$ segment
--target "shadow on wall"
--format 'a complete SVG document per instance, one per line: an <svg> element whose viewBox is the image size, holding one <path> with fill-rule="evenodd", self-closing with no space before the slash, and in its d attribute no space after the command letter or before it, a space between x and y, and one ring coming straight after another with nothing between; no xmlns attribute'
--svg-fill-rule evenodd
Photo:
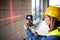
<svg viewBox="0 0 60 40"><path fill-rule="evenodd" d="M0 7L5 6L8 4L8 2L7 4L8 0L0 0Z"/></svg>

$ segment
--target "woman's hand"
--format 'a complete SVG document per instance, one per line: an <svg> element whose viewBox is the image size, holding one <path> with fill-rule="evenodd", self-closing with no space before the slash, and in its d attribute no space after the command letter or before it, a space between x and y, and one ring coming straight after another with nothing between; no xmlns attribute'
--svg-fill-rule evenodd
<svg viewBox="0 0 60 40"><path fill-rule="evenodd" d="M33 33L35 34L33 35L38 36L38 33L36 32Z"/></svg>
<svg viewBox="0 0 60 40"><path fill-rule="evenodd" d="M24 26L25 29L28 29L30 26L27 22Z"/></svg>
<svg viewBox="0 0 60 40"><path fill-rule="evenodd" d="M25 29L29 29L30 26L27 22L24 26ZM38 33L36 32L33 33L35 34L33 35L38 36Z"/></svg>

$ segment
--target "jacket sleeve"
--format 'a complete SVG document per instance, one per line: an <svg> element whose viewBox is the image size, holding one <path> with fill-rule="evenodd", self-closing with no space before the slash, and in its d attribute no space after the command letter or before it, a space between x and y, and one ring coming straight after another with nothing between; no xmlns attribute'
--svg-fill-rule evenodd
<svg viewBox="0 0 60 40"><path fill-rule="evenodd" d="M47 36L49 37L45 36L41 36L41 35L36 36L32 33L30 29L27 29L26 31L28 38L30 38L32 40L59 40L60 38L57 37L59 36Z"/></svg>
<svg viewBox="0 0 60 40"><path fill-rule="evenodd" d="M41 40L43 36L37 35L39 36L35 36L34 33L33 34L29 28L28 30L27 28L26 33L29 39L34 40ZM44 39L44 38L43 37L43 39Z"/></svg>
<svg viewBox="0 0 60 40"><path fill-rule="evenodd" d="M30 31L32 30L28 29L26 31L27 36L31 39L34 39L32 38L36 36Z"/></svg>

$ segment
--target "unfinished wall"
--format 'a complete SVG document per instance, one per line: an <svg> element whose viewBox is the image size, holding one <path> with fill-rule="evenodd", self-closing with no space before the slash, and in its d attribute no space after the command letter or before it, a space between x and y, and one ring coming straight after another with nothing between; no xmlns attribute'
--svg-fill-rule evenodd
<svg viewBox="0 0 60 40"><path fill-rule="evenodd" d="M31 0L0 0L0 40L24 40L22 39L26 37L26 33L25 32L24 27L23 27L26 22L26 18L25 20L26 15L31 14Z"/></svg>

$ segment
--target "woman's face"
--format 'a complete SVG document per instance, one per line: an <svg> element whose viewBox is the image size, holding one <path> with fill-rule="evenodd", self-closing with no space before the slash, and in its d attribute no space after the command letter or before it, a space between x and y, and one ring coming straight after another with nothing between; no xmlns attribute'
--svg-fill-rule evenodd
<svg viewBox="0 0 60 40"><path fill-rule="evenodd" d="M50 18L49 17L45 15L44 19L47 25L50 25Z"/></svg>

